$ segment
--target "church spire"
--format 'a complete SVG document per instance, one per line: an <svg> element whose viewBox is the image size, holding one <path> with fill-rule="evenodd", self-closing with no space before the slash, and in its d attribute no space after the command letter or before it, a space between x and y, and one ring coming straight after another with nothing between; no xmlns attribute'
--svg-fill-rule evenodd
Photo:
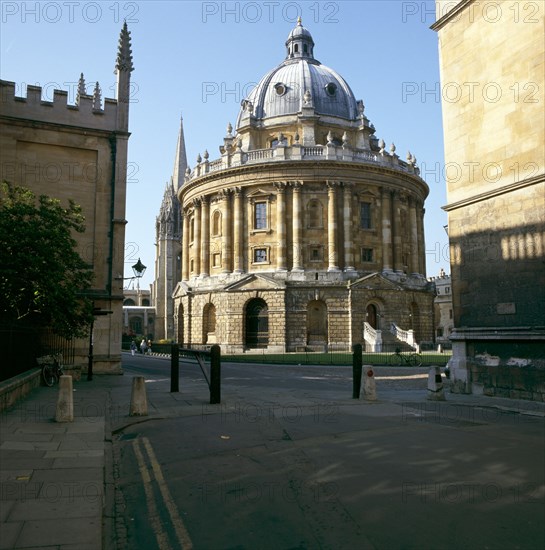
<svg viewBox="0 0 545 550"><path fill-rule="evenodd" d="M183 119L181 115L180 120L180 126L175 156L174 168L172 178L173 186L176 193L183 184L187 166L187 162L183 124Z"/></svg>

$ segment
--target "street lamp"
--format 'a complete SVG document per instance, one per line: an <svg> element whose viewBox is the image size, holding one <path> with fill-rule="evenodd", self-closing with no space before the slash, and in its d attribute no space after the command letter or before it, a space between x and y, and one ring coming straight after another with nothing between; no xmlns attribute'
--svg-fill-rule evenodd
<svg viewBox="0 0 545 550"><path fill-rule="evenodd" d="M144 274L146 270L146 266L141 262L140 258L139 258L137 263L132 266L133 273L135 278L137 279L137 291L139 291L140 290L139 285L139 280Z"/></svg>

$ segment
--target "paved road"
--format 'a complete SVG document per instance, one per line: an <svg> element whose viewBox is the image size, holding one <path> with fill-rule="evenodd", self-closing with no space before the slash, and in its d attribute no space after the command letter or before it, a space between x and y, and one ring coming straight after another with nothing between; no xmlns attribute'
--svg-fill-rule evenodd
<svg viewBox="0 0 545 550"><path fill-rule="evenodd" d="M151 417L118 420L114 445L119 488L124 500L125 548L265 549L438 549L442 548L539 549L545 547L544 521L545 455L543 417L451 402L435 403L425 401L426 369L376 368L380 402L372 404L351 399L350 368L332 367L224 365L222 405L207 405L208 391L197 365L183 362L179 394L169 394L169 361L161 359L125 356L125 373L146 376Z"/></svg>

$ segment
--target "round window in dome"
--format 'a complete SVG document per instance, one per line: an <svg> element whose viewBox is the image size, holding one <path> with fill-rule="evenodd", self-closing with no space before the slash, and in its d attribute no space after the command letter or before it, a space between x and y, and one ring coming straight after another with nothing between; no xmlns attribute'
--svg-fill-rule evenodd
<svg viewBox="0 0 545 550"><path fill-rule="evenodd" d="M285 94L287 90L287 88L284 84L280 83L276 83L274 86L275 92L276 90L277 95L281 96Z"/></svg>
<svg viewBox="0 0 545 550"><path fill-rule="evenodd" d="M337 86L335 83L331 82L325 86L325 89L328 95L333 96L335 95L337 90Z"/></svg>

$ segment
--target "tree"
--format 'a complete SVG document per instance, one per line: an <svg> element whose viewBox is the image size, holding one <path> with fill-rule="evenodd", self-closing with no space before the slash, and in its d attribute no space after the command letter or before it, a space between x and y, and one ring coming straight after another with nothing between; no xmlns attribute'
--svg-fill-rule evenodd
<svg viewBox="0 0 545 550"><path fill-rule="evenodd" d="M83 233L85 229L84 218L81 208L71 200L65 209L58 200L41 194L38 198L29 189L2 182L0 189L0 320L7 324L51 329L56 333L68 338L87 334L92 318L92 302L83 295L90 287L93 276L92 269L78 254L73 233Z"/></svg>

